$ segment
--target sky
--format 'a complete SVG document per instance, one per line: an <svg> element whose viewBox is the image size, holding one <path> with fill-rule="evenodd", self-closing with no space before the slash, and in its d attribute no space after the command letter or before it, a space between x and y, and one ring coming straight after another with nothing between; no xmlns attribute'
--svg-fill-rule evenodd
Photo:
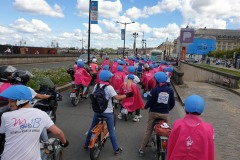
<svg viewBox="0 0 240 160"><path fill-rule="evenodd" d="M188 26L196 29L205 27L210 29L240 29L240 0L98 0L98 24L91 24L90 44L90 48L114 48L123 47L124 42L121 38L121 31L124 27L123 23L131 23L126 25L126 29L125 48L133 48L134 40L133 33L137 32L136 45L137 48L142 48L142 39L146 40L146 47L156 47L166 40L173 42L180 34L180 29ZM25 43L26 46L45 47L50 47L52 43L54 44L58 43L59 47L64 47L87 48L88 44L88 30L89 8L89 0L2 0L0 8L0 44L4 44L19 45ZM122 23L116 23L117 20Z"/></svg>

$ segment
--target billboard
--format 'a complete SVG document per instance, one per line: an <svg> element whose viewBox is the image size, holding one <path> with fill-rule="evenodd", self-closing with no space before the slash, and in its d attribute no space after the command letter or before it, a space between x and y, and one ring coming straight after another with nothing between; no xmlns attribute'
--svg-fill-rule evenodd
<svg viewBox="0 0 240 160"><path fill-rule="evenodd" d="M193 43L188 45L187 48L187 54L197 54L202 55L210 53L210 52L215 50L216 40L217 39L213 39L199 38L194 38L193 41Z"/></svg>

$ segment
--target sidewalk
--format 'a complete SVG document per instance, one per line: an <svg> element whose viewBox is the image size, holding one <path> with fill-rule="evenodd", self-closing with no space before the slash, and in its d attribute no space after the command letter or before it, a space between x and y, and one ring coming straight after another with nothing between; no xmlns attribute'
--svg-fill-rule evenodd
<svg viewBox="0 0 240 160"><path fill-rule="evenodd" d="M184 105L184 101L186 97L192 94L197 94L203 97L205 101L205 109L201 117L206 121L212 124L214 128L215 132L215 149L216 147L215 156L215 160L239 160L240 156L240 135L239 137L240 129L239 125L240 117L240 108L239 104L240 100L240 89L225 89L221 87L207 83L201 82L185 82L185 85L177 85L173 84L173 88L174 88L179 98L180 102Z"/></svg>

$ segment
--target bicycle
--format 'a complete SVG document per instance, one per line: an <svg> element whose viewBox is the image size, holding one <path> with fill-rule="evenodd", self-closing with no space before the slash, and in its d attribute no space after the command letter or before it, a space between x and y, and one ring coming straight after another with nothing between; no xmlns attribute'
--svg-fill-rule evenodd
<svg viewBox="0 0 240 160"><path fill-rule="evenodd" d="M90 159L93 160L97 160L100 155L101 150L104 146L104 144L109 137L109 134L106 121L107 119L106 117L102 116L98 116L99 123L92 129L92 134L88 148L90 149Z"/></svg>
<svg viewBox="0 0 240 160"><path fill-rule="evenodd" d="M42 160L62 160L63 158L63 153L64 153L63 149L60 145L60 140L56 138L49 138L48 142L41 142L40 151L41 149L41 156Z"/></svg>
<svg viewBox="0 0 240 160"><path fill-rule="evenodd" d="M167 149L168 137L170 135L171 129L169 128L165 128L163 127L168 127L167 123L162 119L155 119L154 122L154 130L152 140L152 142L155 148L155 152L156 154L155 156L157 160L166 160L167 153ZM164 124L166 126L161 126Z"/></svg>
<svg viewBox="0 0 240 160"><path fill-rule="evenodd" d="M83 85L76 85L73 81L72 83L72 88L70 96L72 105L74 106L78 106L77 105L81 99L82 100L83 98L87 99L89 95L89 86L87 89L84 95L83 93L83 89L84 89Z"/></svg>

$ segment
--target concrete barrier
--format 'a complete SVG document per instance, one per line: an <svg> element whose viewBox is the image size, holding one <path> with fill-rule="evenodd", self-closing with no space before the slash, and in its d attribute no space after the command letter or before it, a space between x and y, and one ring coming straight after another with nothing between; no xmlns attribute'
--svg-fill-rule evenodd
<svg viewBox="0 0 240 160"><path fill-rule="evenodd" d="M21 64L39 63L55 62L68 61L75 61L75 59L79 56L77 55L1 55L0 58L0 65L5 65L12 64L10 65Z"/></svg>
<svg viewBox="0 0 240 160"><path fill-rule="evenodd" d="M239 79L240 81L240 76L237 76L225 73L219 71L213 70L185 62L181 62L180 67L180 71L184 72L183 81L187 81L204 82L213 82L222 85L224 85L230 88L239 88L238 83Z"/></svg>

